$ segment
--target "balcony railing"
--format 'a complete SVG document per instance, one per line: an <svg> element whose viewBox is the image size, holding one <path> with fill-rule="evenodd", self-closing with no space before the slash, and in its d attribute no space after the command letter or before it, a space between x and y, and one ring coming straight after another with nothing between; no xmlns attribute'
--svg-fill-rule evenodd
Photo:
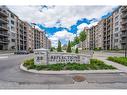
<svg viewBox="0 0 127 95"><path fill-rule="evenodd" d="M121 31L126 31L127 29L127 27L123 26L121 27Z"/></svg>
<svg viewBox="0 0 127 95"><path fill-rule="evenodd" d="M122 20L121 24L127 24L127 19L123 19L125 20Z"/></svg>
<svg viewBox="0 0 127 95"><path fill-rule="evenodd" d="M0 43L7 43L10 42L6 39L0 39Z"/></svg>
<svg viewBox="0 0 127 95"><path fill-rule="evenodd" d="M0 25L0 30L4 30L3 29L7 31L8 30L7 25Z"/></svg>
<svg viewBox="0 0 127 95"><path fill-rule="evenodd" d="M123 6L121 11L123 12L127 12L127 7L125 6Z"/></svg>
<svg viewBox="0 0 127 95"><path fill-rule="evenodd" d="M123 18L127 18L127 12L123 13L121 17Z"/></svg>
<svg viewBox="0 0 127 95"><path fill-rule="evenodd" d="M7 12L3 12L3 10L1 10L0 13L1 15L7 17L8 16Z"/></svg>
<svg viewBox="0 0 127 95"><path fill-rule="evenodd" d="M8 23L7 19L0 17L0 21L4 23Z"/></svg>
<svg viewBox="0 0 127 95"><path fill-rule="evenodd" d="M126 37L126 32L124 32L119 36L123 37Z"/></svg>
<svg viewBox="0 0 127 95"><path fill-rule="evenodd" d="M5 31L0 31L0 35L3 36L8 36L8 33Z"/></svg>
<svg viewBox="0 0 127 95"><path fill-rule="evenodd" d="M126 44L126 39L119 41L123 44Z"/></svg>

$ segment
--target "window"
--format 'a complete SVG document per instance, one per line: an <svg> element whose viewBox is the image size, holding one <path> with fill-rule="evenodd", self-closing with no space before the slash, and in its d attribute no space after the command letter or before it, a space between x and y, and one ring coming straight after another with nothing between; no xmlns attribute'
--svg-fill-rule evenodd
<svg viewBox="0 0 127 95"><path fill-rule="evenodd" d="M116 27L118 24L118 22L116 22L115 25Z"/></svg>
<svg viewBox="0 0 127 95"><path fill-rule="evenodd" d="M11 30L14 31L14 27L12 26L11 25Z"/></svg>
<svg viewBox="0 0 127 95"><path fill-rule="evenodd" d="M118 33L117 34L116 32L115 37L118 37Z"/></svg>
<svg viewBox="0 0 127 95"><path fill-rule="evenodd" d="M117 17L116 15L115 20L118 20L118 16Z"/></svg>
<svg viewBox="0 0 127 95"><path fill-rule="evenodd" d="M11 39L12 42L15 42L15 39Z"/></svg>
<svg viewBox="0 0 127 95"><path fill-rule="evenodd" d="M15 15L11 14L11 17L14 18L14 16Z"/></svg>
<svg viewBox="0 0 127 95"><path fill-rule="evenodd" d="M11 33L12 37L15 37L15 33Z"/></svg>
<svg viewBox="0 0 127 95"><path fill-rule="evenodd" d="M11 24L15 25L14 24L14 21L12 20L11 19Z"/></svg>
<svg viewBox="0 0 127 95"><path fill-rule="evenodd" d="M118 26L116 29L115 27L115 32L119 31L118 30Z"/></svg>
<svg viewBox="0 0 127 95"><path fill-rule="evenodd" d="M118 39L114 39L114 42L118 42Z"/></svg>

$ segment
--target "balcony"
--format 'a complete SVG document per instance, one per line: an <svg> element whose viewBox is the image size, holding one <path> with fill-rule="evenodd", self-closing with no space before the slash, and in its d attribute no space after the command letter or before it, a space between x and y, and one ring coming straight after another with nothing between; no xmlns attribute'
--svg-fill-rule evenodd
<svg viewBox="0 0 127 95"><path fill-rule="evenodd" d="M127 27L123 26L121 27L121 31L126 31L127 29Z"/></svg>
<svg viewBox="0 0 127 95"><path fill-rule="evenodd" d="M0 32L1 30L4 31L2 30L8 31L7 25L0 25Z"/></svg>
<svg viewBox="0 0 127 95"><path fill-rule="evenodd" d="M0 12L0 16L1 15L5 17L9 16L8 15L6 11L1 10Z"/></svg>
<svg viewBox="0 0 127 95"><path fill-rule="evenodd" d="M126 39L120 41L122 45L123 44L126 44Z"/></svg>
<svg viewBox="0 0 127 95"><path fill-rule="evenodd" d="M8 33L4 31L0 31L0 35L3 36L8 37Z"/></svg>
<svg viewBox="0 0 127 95"><path fill-rule="evenodd" d="M123 19L125 20L122 20L121 24L123 24L121 25L127 24L127 19Z"/></svg>
<svg viewBox="0 0 127 95"><path fill-rule="evenodd" d="M0 39L0 43L7 43L10 42L6 39Z"/></svg>
<svg viewBox="0 0 127 95"><path fill-rule="evenodd" d="M8 23L7 19L0 17L0 21L3 23Z"/></svg>
<svg viewBox="0 0 127 95"><path fill-rule="evenodd" d="M125 18L127 18L127 12L126 12L124 13L123 13L121 17L124 19Z"/></svg>
<svg viewBox="0 0 127 95"><path fill-rule="evenodd" d="M127 32L124 32L120 35L122 38L127 36L126 33Z"/></svg>
<svg viewBox="0 0 127 95"><path fill-rule="evenodd" d="M121 10L123 12L127 12L127 7L125 6L123 6Z"/></svg>

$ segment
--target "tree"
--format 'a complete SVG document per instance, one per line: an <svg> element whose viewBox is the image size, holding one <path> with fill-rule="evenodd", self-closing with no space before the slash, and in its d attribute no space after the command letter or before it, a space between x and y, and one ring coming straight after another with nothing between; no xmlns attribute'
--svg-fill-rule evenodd
<svg viewBox="0 0 127 95"><path fill-rule="evenodd" d="M76 36L74 39L74 43L75 45L79 44L80 40L78 39L80 38Z"/></svg>
<svg viewBox="0 0 127 95"><path fill-rule="evenodd" d="M80 32L79 37L80 40L82 45L82 49L83 49L83 45L82 42L85 41L86 37L87 36L85 31L81 31L83 32Z"/></svg>
<svg viewBox="0 0 127 95"><path fill-rule="evenodd" d="M71 47L71 45L70 40L69 40L66 52L72 52Z"/></svg>
<svg viewBox="0 0 127 95"><path fill-rule="evenodd" d="M75 51L75 53L79 53L78 48L78 46Z"/></svg>
<svg viewBox="0 0 127 95"><path fill-rule="evenodd" d="M71 46L71 47L75 46L75 42L73 41L70 42Z"/></svg>
<svg viewBox="0 0 127 95"><path fill-rule="evenodd" d="M51 47L50 49L51 53L55 48L53 47Z"/></svg>
<svg viewBox="0 0 127 95"><path fill-rule="evenodd" d="M57 52L62 52L61 45L61 43L59 39L58 42Z"/></svg>

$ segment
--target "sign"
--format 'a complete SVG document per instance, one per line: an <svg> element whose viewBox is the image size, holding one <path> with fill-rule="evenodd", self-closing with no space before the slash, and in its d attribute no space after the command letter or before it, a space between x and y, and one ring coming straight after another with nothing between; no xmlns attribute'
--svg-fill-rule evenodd
<svg viewBox="0 0 127 95"><path fill-rule="evenodd" d="M47 64L47 51L44 49L38 49L34 51L34 63L37 64Z"/></svg>
<svg viewBox="0 0 127 95"><path fill-rule="evenodd" d="M73 62L78 63L85 64L89 64L91 56L91 55L86 54L88 55L82 54L68 53L60 52L56 53L54 52L50 52L46 49L36 49L34 52L35 58L34 56L34 60L35 64L46 64L44 65L48 64L52 64L63 63L75 63Z"/></svg>

